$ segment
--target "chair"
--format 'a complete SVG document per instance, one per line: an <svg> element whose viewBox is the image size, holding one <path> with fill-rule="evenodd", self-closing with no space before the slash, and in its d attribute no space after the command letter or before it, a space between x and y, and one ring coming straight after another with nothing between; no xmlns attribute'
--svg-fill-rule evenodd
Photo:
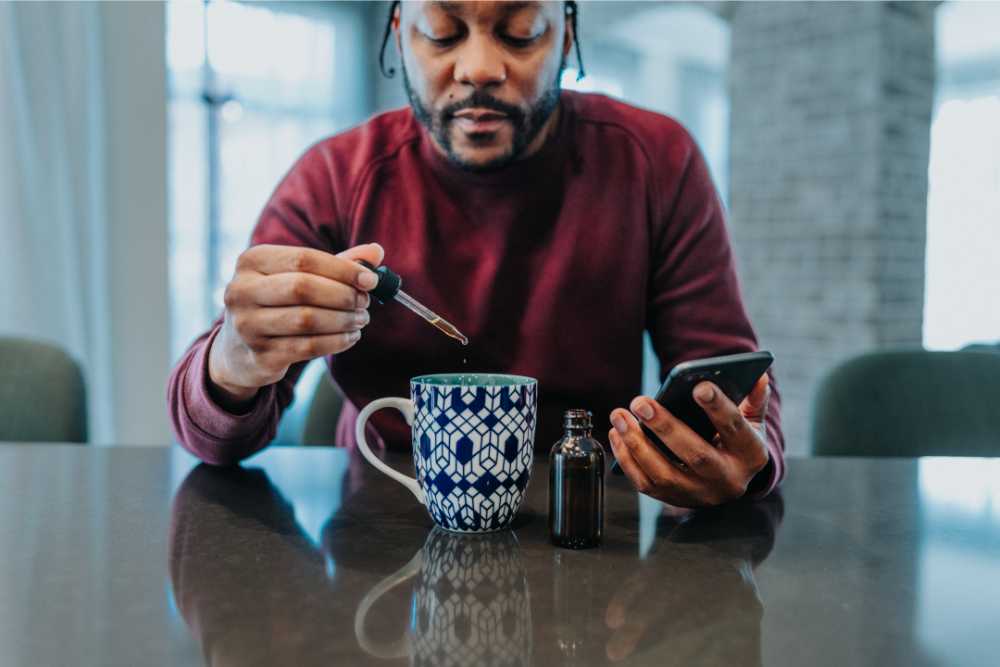
<svg viewBox="0 0 1000 667"><path fill-rule="evenodd" d="M975 351L935 352L920 350L901 350L865 354L851 359L834 368L821 382L813 404L812 440L814 454L833 456L1000 456L1000 353Z"/></svg>
<svg viewBox="0 0 1000 667"><path fill-rule="evenodd" d="M87 416L85 383L79 365L60 348L50 344L18 338L0 338L0 441L17 442L64 442L85 443L87 439Z"/></svg>
<svg viewBox="0 0 1000 667"><path fill-rule="evenodd" d="M344 397L341 391L333 381L329 374L325 373L322 379L317 385L311 401L305 422L302 437L302 445L327 445L342 444L334 442L339 418L344 401Z"/></svg>
<svg viewBox="0 0 1000 667"><path fill-rule="evenodd" d="M961 348L965 351L972 351L989 352L1000 353L1000 341L990 343L982 342L969 344Z"/></svg>
<svg viewBox="0 0 1000 667"><path fill-rule="evenodd" d="M306 368L295 387L295 398L283 415L274 439L271 445L284 446L335 445L336 427L343 404L344 398L339 388L333 383L324 359L313 360Z"/></svg>

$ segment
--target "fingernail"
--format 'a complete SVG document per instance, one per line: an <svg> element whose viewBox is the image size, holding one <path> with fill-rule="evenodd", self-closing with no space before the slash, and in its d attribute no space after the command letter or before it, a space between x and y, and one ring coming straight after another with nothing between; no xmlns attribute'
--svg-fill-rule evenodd
<svg viewBox="0 0 1000 667"><path fill-rule="evenodd" d="M703 403L711 402L715 396L715 390L710 384L704 383L696 387L695 392L696 398Z"/></svg>
<svg viewBox="0 0 1000 667"><path fill-rule="evenodd" d="M353 331L349 333L348 338L351 342L359 340L361 337L361 332L362 331L358 330L357 331Z"/></svg>
<svg viewBox="0 0 1000 667"><path fill-rule="evenodd" d="M373 289L378 283L378 277L375 273L368 271L363 271L358 274L357 280L357 284L364 289Z"/></svg>
<svg viewBox="0 0 1000 667"><path fill-rule="evenodd" d="M367 309L370 305L370 298L367 292L356 292L356 305L355 303L357 309Z"/></svg>
<svg viewBox="0 0 1000 667"><path fill-rule="evenodd" d="M624 435L627 430L627 426L625 421L620 415L616 414L611 417L612 424L619 434Z"/></svg>
<svg viewBox="0 0 1000 667"><path fill-rule="evenodd" d="M649 420L653 418L655 413L653 407L648 401L642 400L633 402L633 412L644 420Z"/></svg>
<svg viewBox="0 0 1000 667"><path fill-rule="evenodd" d="M370 321L370 316L367 310L360 310L355 312L355 321L359 326L363 326L367 325Z"/></svg>

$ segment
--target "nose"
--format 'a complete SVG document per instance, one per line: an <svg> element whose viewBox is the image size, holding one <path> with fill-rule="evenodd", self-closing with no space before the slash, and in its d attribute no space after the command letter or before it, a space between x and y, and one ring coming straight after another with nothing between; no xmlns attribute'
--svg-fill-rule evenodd
<svg viewBox="0 0 1000 667"><path fill-rule="evenodd" d="M454 68L454 79L457 83L469 85L479 88L499 85L506 81L507 71L501 52L489 37L482 35L472 35L466 42L459 53Z"/></svg>

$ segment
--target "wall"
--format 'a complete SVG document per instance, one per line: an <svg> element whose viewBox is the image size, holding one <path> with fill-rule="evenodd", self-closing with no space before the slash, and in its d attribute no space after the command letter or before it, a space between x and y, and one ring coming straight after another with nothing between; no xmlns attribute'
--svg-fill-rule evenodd
<svg viewBox="0 0 1000 667"><path fill-rule="evenodd" d="M820 376L838 360L876 346L920 345L922 324L929 132L934 85L934 3L734 3L728 7L732 37L730 71L731 113L731 227L748 306L762 343L777 354L777 372L784 399L788 451L807 453L810 401Z"/></svg>
<svg viewBox="0 0 1000 667"><path fill-rule="evenodd" d="M167 282L165 36L164 8L161 3L124 2L102 4L108 142L108 204L110 248L111 315L116 444L163 444L170 440L165 405L165 382L169 367L168 287Z"/></svg>

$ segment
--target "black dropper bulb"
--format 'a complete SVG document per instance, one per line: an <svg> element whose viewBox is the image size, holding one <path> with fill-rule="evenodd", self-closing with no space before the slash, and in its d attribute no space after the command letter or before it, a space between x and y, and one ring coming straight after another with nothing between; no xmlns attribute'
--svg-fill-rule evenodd
<svg viewBox="0 0 1000 667"><path fill-rule="evenodd" d="M390 269L387 265L382 265L376 268L370 263L364 260L358 262L378 275L378 282L375 288L368 292L373 297L381 304L391 301L401 289L402 281L401 277Z"/></svg>

